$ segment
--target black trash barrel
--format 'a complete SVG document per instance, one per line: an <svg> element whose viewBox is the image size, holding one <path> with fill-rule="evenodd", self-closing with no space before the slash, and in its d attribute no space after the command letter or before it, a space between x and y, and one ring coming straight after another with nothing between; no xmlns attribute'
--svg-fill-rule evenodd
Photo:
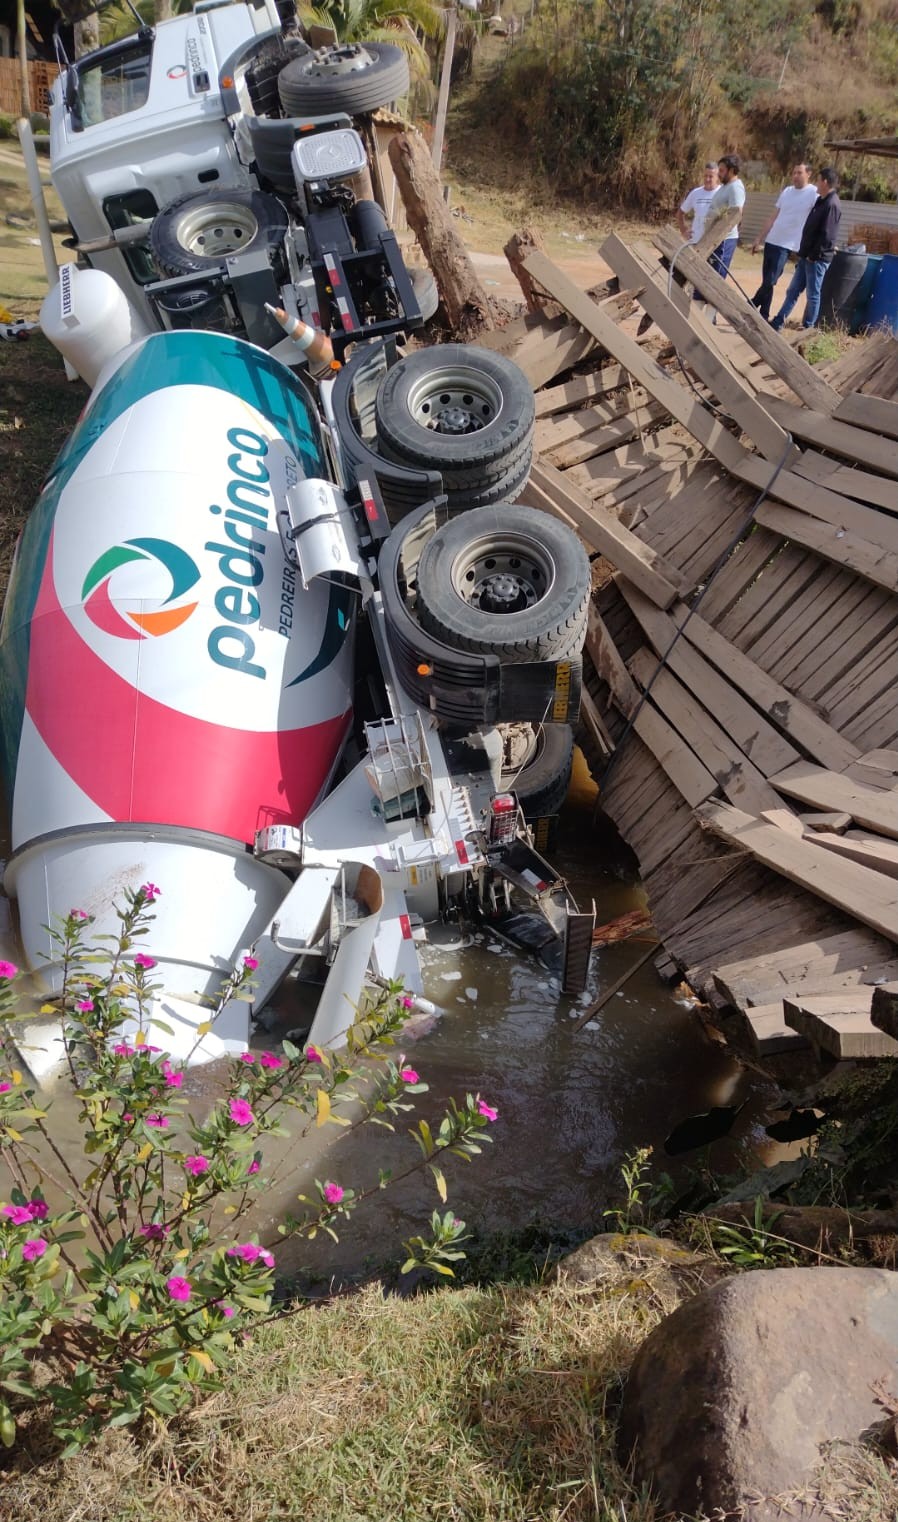
<svg viewBox="0 0 898 1522"><path fill-rule="evenodd" d="M820 326L843 326L848 329L853 315L859 286L867 269L867 254L865 248L841 250L837 252L825 275L822 286L820 311L818 322Z"/></svg>

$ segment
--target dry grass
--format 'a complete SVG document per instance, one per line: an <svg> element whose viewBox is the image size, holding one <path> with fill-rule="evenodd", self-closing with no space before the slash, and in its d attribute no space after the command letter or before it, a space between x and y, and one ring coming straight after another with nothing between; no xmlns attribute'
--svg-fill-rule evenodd
<svg viewBox="0 0 898 1522"><path fill-rule="evenodd" d="M650 1500L634 1491L613 1455L613 1423L607 1418L634 1350L657 1319L640 1297L559 1286L539 1289L468 1289L403 1301L385 1298L377 1287L326 1307L311 1309L260 1332L240 1354L226 1388L195 1413L142 1446L125 1432L110 1433L93 1451L63 1463L47 1456L47 1436L35 1425L22 1457L0 1476L0 1516L38 1515L46 1522L261 1522L326 1515L330 1522L431 1522L630 1522L654 1522L658 1514Z"/></svg>

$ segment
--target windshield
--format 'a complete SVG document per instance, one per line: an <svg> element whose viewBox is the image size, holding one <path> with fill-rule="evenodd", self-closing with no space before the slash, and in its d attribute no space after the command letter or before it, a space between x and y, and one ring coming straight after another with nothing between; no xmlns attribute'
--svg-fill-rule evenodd
<svg viewBox="0 0 898 1522"><path fill-rule="evenodd" d="M140 39L86 59L77 66L78 80L77 101L73 109L80 127L86 128L141 108L148 100L153 43L151 39Z"/></svg>

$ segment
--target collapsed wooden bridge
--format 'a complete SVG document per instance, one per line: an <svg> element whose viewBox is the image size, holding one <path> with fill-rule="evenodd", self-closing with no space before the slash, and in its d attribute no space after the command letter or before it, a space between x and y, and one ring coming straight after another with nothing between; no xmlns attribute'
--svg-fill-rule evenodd
<svg viewBox="0 0 898 1522"><path fill-rule="evenodd" d="M663 952L656 963L664 976L688 980L733 1044L755 1060L806 1042L835 1057L898 1054L898 1041L872 1023L898 1004L882 986L898 980L898 405L898 343L884 335L857 346L822 373L814 368L672 232L661 232L650 248L610 238L600 252L618 279L587 295L537 250L521 260L536 311L484 339L519 362L538 392L535 462L525 498L573 525L596 556L583 735L607 812L638 859ZM676 269L709 305L702 311L667 269L674 255ZM728 330L708 321L714 309Z"/></svg>

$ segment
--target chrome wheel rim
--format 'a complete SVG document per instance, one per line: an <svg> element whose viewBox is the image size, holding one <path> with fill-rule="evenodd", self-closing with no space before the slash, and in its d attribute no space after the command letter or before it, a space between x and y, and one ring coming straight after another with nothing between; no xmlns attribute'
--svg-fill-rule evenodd
<svg viewBox="0 0 898 1522"><path fill-rule="evenodd" d="M502 411L502 393L498 385L485 375L466 366L447 367L441 370L433 370L411 385L408 396L408 407L412 417L421 426L440 434L458 436L476 433L495 421Z"/></svg>
<svg viewBox="0 0 898 1522"><path fill-rule="evenodd" d="M452 568L452 584L458 596L468 605L490 615L508 615L534 607L546 596L553 583L555 571L554 562L546 548L525 534L507 532L500 535L481 536L457 555Z"/></svg>
<svg viewBox="0 0 898 1522"><path fill-rule="evenodd" d="M177 239L181 247L194 256L215 258L227 256L240 251L251 243L259 229L257 219L250 209L236 202L223 202L186 210L179 221L177 229Z"/></svg>

